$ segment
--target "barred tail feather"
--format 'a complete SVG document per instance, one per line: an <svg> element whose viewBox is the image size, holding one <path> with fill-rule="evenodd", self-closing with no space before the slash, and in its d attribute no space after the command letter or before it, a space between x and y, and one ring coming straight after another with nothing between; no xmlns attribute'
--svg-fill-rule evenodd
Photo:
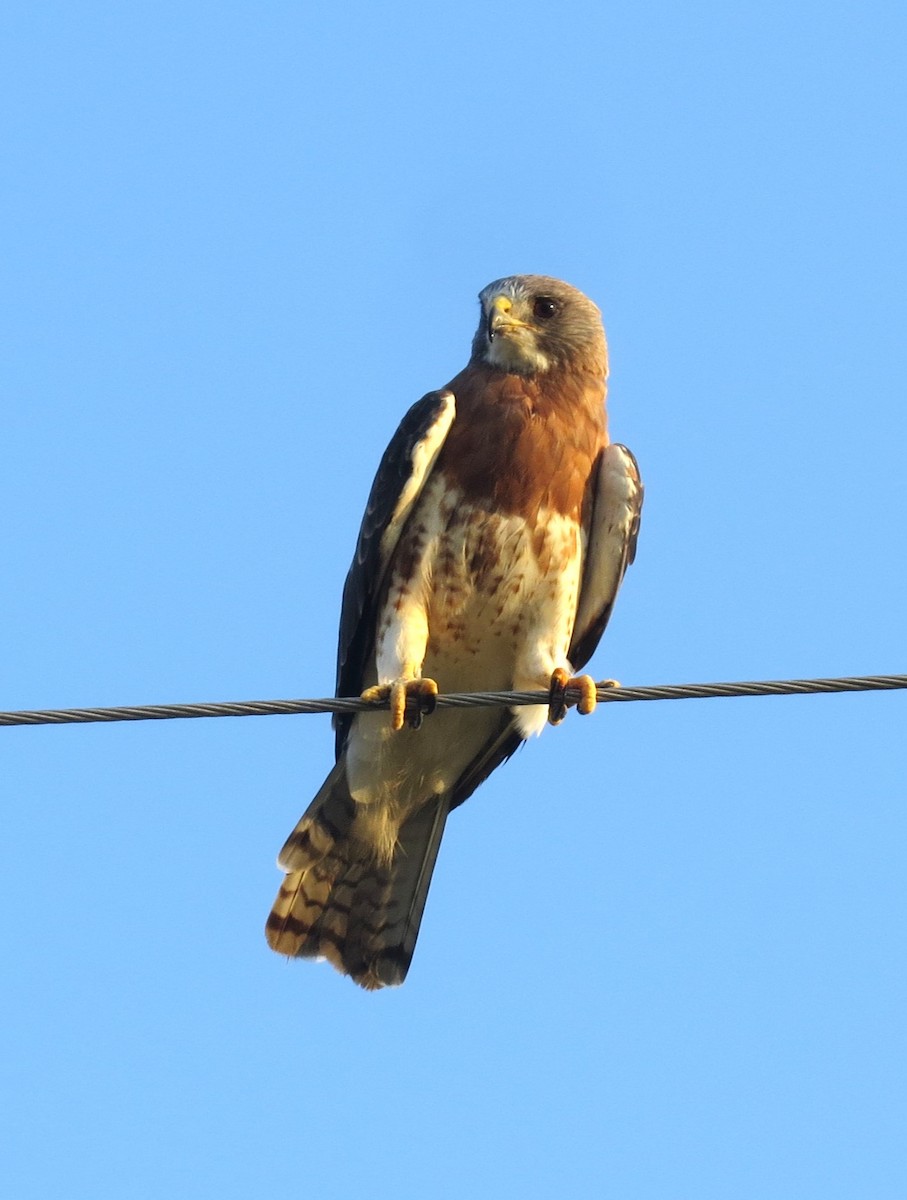
<svg viewBox="0 0 907 1200"><path fill-rule="evenodd" d="M349 838L356 815L356 805L349 792L345 774L345 763L341 759L332 770L278 854L278 865L287 872L305 871L331 855L335 848Z"/></svg>
<svg viewBox="0 0 907 1200"><path fill-rule="evenodd" d="M355 835L355 806L346 788L342 770L338 764L288 840L278 861L288 871L265 927L267 939L273 950L294 957L321 957L368 989L403 983L411 961L449 806L447 796L434 797L402 825L391 862L382 862L375 847Z"/></svg>
<svg viewBox="0 0 907 1200"><path fill-rule="evenodd" d="M379 982L371 985L354 975L365 986L402 985L412 960L434 868L449 810L449 796L442 795L433 798L415 813L401 828L396 849L388 871L390 876L379 916L380 923L375 930L369 948L371 958L370 973ZM363 926L370 927L363 912Z"/></svg>

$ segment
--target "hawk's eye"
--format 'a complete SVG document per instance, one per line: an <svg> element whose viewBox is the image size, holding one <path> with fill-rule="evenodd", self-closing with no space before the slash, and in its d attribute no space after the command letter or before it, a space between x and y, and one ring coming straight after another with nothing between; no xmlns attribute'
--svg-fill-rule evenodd
<svg viewBox="0 0 907 1200"><path fill-rule="evenodd" d="M536 318L546 320L551 318L558 312L558 304L552 297L541 296L535 299L533 309L533 313Z"/></svg>

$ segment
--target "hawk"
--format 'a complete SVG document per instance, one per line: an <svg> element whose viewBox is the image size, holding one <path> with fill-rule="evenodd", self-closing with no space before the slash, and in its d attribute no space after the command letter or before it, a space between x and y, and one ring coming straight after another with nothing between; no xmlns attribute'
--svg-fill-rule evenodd
<svg viewBox="0 0 907 1200"><path fill-rule="evenodd" d="M589 676L572 676L589 660L606 626L623 575L635 552L643 492L636 461L625 447L609 442L605 415L607 349L599 308L578 290L551 277L523 274L494 281L480 293L480 319L468 365L443 389L428 393L407 412L378 466L343 594L337 666L337 696L389 697L391 710L335 716L336 763L281 851L278 864L287 873L265 927L270 947L289 956L324 958L367 989L402 983L410 965L446 817L529 737L566 714L566 686L580 688L579 711L592 711L596 686ZM549 689L548 707L444 709L424 722L407 714L429 712L439 688L445 691Z"/></svg>

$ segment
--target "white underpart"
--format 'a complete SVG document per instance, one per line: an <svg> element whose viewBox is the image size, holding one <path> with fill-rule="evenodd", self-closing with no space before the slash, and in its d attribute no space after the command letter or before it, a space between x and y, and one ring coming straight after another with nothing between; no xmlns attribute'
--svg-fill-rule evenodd
<svg viewBox="0 0 907 1200"><path fill-rule="evenodd" d="M399 562L415 565L412 579L393 575L378 630L374 675L366 684L422 675L436 680L442 692L547 688L554 669L568 666L567 657L577 606L582 564L581 540L575 522L558 514L540 512L537 525L546 532L543 558L552 564L543 572L532 542L538 536L522 517L479 511L448 490L443 479L430 476L399 543ZM362 804L394 805L402 818L410 806L452 786L485 743L499 716L493 709L440 710L418 731L392 732L385 713L363 714L355 720L348 745L347 772L352 796ZM547 715L547 706L514 709L516 724L523 737L542 731Z"/></svg>
<svg viewBox="0 0 907 1200"><path fill-rule="evenodd" d="M641 484L632 458L623 446L612 444L602 454L595 483L594 505L588 543L587 558L581 600L576 616L575 631L579 637L615 599L627 564L627 556L633 525L638 519L641 495Z"/></svg>

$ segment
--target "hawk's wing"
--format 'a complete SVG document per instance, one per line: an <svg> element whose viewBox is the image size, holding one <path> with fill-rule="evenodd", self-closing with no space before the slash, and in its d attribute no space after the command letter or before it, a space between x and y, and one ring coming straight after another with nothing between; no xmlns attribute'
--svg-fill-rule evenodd
<svg viewBox="0 0 907 1200"><path fill-rule="evenodd" d="M428 393L407 412L383 455L367 502L353 559L344 585L339 634L336 687L336 696L356 696L362 691L364 670L373 647L378 606L387 569L407 519L423 488L455 417L455 397L449 390ZM334 719L337 757L341 752L352 718L350 714L337 714Z"/></svg>
<svg viewBox="0 0 907 1200"><path fill-rule="evenodd" d="M592 655L608 622L619 587L627 567L634 560L643 498L643 487L635 458L627 448L619 444L611 444L602 453L593 483L592 507L581 590L568 658L575 670L581 669Z"/></svg>

